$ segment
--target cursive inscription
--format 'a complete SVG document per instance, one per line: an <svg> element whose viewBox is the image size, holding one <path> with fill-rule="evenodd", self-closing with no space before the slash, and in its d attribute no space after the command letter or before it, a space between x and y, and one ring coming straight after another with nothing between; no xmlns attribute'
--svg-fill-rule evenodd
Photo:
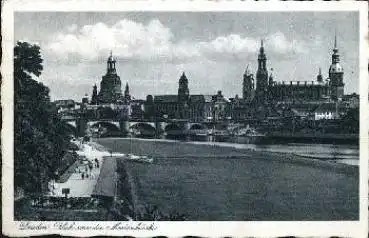
<svg viewBox="0 0 369 238"><path fill-rule="evenodd" d="M75 230L84 231L100 231L107 230L114 231L133 230L140 231L138 230L155 231L158 227L153 223L149 223L141 222L137 223L127 222L118 222L111 224L98 223L94 222L90 224L80 224L77 222L68 222L62 221L54 222L48 223L50 222L32 222L26 221L28 222L19 222L19 230L47 230L49 229L65 231Z"/></svg>
<svg viewBox="0 0 369 238"><path fill-rule="evenodd" d="M19 229L22 230L46 230L48 229L48 225L43 222L20 222Z"/></svg>
<svg viewBox="0 0 369 238"><path fill-rule="evenodd" d="M131 223L117 222L119 223L115 223L112 227L111 225L110 230L156 230L157 228L154 223L147 224L145 223L130 224Z"/></svg>

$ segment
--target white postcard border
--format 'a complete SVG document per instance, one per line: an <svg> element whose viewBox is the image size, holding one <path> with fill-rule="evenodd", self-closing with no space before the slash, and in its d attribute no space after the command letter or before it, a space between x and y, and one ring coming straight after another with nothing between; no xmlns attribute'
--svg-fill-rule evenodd
<svg viewBox="0 0 369 238"><path fill-rule="evenodd" d="M192 1L141 1L137 2L119 1L25 1L3 1L2 17L3 25L2 31L3 41L3 60L2 68L3 82L1 91L3 112L2 149L3 160L2 173L3 233L10 236L40 235L53 233L57 234L79 236L106 235L126 235L142 237L162 235L171 236L180 236L189 235L219 237L224 236L239 236L272 237L292 235L297 236L327 236L366 237L368 228L368 121L368 37L368 7L366 2L347 1L335 2L279 2L275 1L265 2L242 2L238 1L224 2ZM75 222L74 226L91 226L86 230L67 230L67 225L73 226L73 222L67 222L64 230L54 227L62 224L58 222L42 222L36 221L29 223L36 226L40 225L40 230L20 230L21 222L13 220L13 112L13 76L14 16L14 11L216 11L220 12L227 11L324 11L360 11L360 162L360 221L354 221L284 222L280 221L274 222L224 222L122 222L122 224L128 224L134 227L154 225L157 229L151 230L143 230L125 229L111 230L116 222ZM44 230L41 226L45 226L49 229ZM99 225L104 229L98 230Z"/></svg>

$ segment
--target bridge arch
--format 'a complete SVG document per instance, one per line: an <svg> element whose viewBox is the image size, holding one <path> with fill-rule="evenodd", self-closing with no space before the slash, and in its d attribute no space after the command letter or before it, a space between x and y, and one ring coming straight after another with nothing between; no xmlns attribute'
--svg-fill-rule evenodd
<svg viewBox="0 0 369 238"><path fill-rule="evenodd" d="M77 135L77 130L76 126L70 123L63 123L63 127L64 129L68 134Z"/></svg>
<svg viewBox="0 0 369 238"><path fill-rule="evenodd" d="M190 130L201 130L208 129L206 125L198 123L194 123L196 124L193 124L190 126Z"/></svg>
<svg viewBox="0 0 369 238"><path fill-rule="evenodd" d="M104 128L108 131L106 132L120 132L120 128L116 125L113 123L105 121L99 121L97 122L91 123L90 128Z"/></svg>
<svg viewBox="0 0 369 238"><path fill-rule="evenodd" d="M165 126L165 131L169 131L176 130L174 131L182 130L182 129L181 125L180 125L176 123L171 123Z"/></svg>
<svg viewBox="0 0 369 238"><path fill-rule="evenodd" d="M148 123L142 122L138 122L140 123L132 124L134 125L130 126L130 129L142 129L151 130L155 130L155 127Z"/></svg>
<svg viewBox="0 0 369 238"><path fill-rule="evenodd" d="M148 123L142 122L138 122L140 123L136 123L131 126L130 127L131 132L136 136L155 136L156 132L156 128L152 125Z"/></svg>

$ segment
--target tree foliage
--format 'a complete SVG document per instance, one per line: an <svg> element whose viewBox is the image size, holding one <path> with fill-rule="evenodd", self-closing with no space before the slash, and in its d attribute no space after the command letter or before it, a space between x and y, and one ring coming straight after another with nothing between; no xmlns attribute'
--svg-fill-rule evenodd
<svg viewBox="0 0 369 238"><path fill-rule="evenodd" d="M17 42L14 51L14 154L14 178L15 186L21 186L26 192L33 193L39 193L44 191L48 180L54 176L54 173L60 165L63 156L66 150L69 139L64 129L64 125L58 116L55 109L50 101L49 93L49 89L35 79L40 76L43 69L40 47L36 45L32 45L26 42Z"/></svg>

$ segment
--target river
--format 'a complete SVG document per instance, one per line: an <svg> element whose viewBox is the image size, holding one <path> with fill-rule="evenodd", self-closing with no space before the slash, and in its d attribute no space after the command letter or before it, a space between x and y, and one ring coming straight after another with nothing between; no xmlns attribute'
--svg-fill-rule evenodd
<svg viewBox="0 0 369 238"><path fill-rule="evenodd" d="M237 144L226 142L211 142L133 139L124 138L100 138L97 142L115 152L130 153L141 155L152 155L156 158L154 164L148 164L125 161L127 171L133 179L138 206L152 205L157 206L166 213L177 213L184 214L188 220L358 220L359 202L359 184L358 167L354 166L304 158L293 154L315 153L319 157L323 157L328 154L335 158L356 160L358 156L358 149L353 146L347 146L295 144L274 145L258 144Z"/></svg>

